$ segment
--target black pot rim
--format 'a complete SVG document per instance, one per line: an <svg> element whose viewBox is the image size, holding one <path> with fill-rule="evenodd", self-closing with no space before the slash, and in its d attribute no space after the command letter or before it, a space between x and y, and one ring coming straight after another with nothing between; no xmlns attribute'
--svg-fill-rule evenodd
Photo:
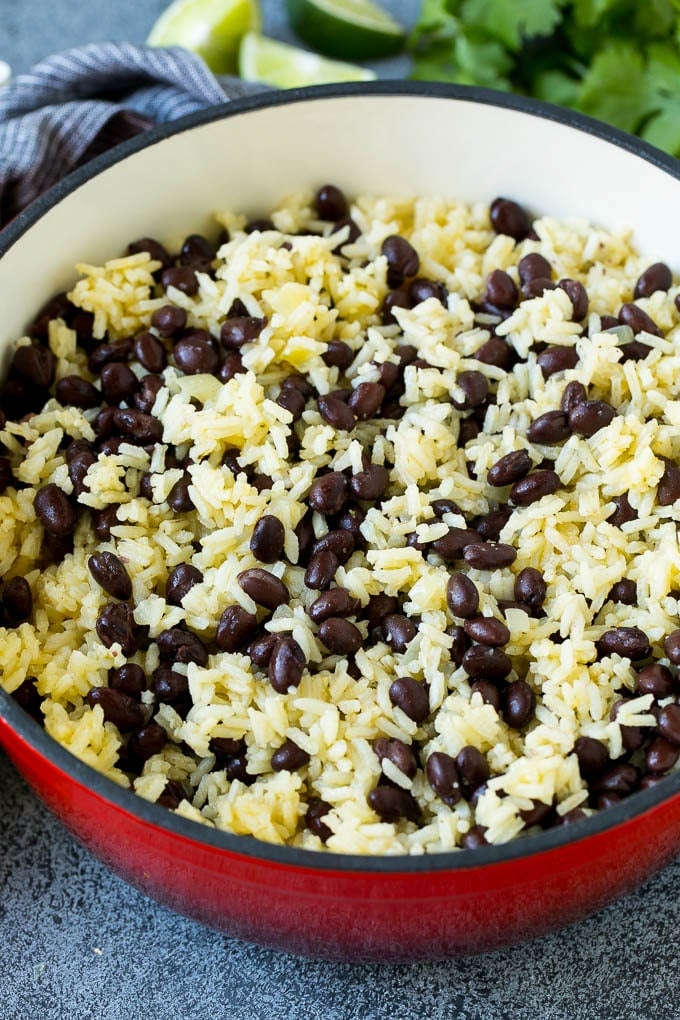
<svg viewBox="0 0 680 1020"><path fill-rule="evenodd" d="M274 865L331 872L358 872L394 875L453 872L505 864L578 843L618 828L680 794L680 771L664 778L660 783L586 819L504 844L483 847L473 851L446 851L420 856L379 857L310 850L266 843L254 838L215 830L178 815L127 790L79 760L47 734L5 691L0 688L0 715L17 736L66 775L104 801L178 837ZM638 138L582 114L527 97L469 86L396 80L367 83L318 86L281 92L268 91L202 110L139 135L76 170L37 199L0 233L0 260L47 211L99 173L143 149L201 125L268 107L335 98L372 96L437 98L493 106L556 122L626 150L680 180L680 161Z"/></svg>

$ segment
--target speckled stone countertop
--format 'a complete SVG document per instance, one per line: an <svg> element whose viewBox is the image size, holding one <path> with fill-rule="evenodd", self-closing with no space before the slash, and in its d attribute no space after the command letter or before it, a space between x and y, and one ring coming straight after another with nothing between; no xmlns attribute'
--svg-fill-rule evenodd
<svg viewBox="0 0 680 1020"><path fill-rule="evenodd" d="M680 923L680 861L628 897L580 925L522 946L483 956L429 964L366 966L322 963L251 946L206 929L163 908L114 877L71 838L34 797L0 751L0 943L0 1018L11 1020L235 1020L425 1018L429 1020L557 1020L679 1017L680 979L676 948ZM109 39L143 40L166 0L93 0L53 0L43 4L0 0L0 55L17 73L51 51L90 41ZM266 31L287 38L282 1L263 0ZM419 0L393 0L388 6L407 23L417 14ZM380 70L389 77L403 73L404 64L394 60Z"/></svg>

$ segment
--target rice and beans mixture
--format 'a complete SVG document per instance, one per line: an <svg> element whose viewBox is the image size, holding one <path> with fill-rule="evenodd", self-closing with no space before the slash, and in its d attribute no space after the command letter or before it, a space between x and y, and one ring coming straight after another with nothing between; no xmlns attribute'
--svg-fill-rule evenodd
<svg viewBox="0 0 680 1020"><path fill-rule="evenodd" d="M275 843L366 854L414 854L497 843L550 826L569 824L660 781L680 757L680 550L677 524L680 514L680 296L668 265L640 257L627 230L607 231L577 220L534 219L510 198L486 203L359 197L350 205L340 189L327 184L316 193L293 195L267 221L220 213L218 241L196 234L164 244L144 237L104 266L81 265L74 289L51 300L16 345L1 397L0 469L1 677L3 686L72 754L143 797L209 826Z"/></svg>

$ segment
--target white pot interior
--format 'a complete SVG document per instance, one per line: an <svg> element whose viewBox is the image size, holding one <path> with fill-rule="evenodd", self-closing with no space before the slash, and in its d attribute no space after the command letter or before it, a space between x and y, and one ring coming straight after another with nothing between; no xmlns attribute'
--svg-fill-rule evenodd
<svg viewBox="0 0 680 1020"><path fill-rule="evenodd" d="M331 181L349 193L438 194L470 200L491 200L499 194L516 199L536 213L583 217L608 227L631 225L640 249L672 263L677 251L676 219L670 213L680 198L680 182L673 175L616 145L571 127L527 113L465 100L427 96L368 94L315 98L238 113L155 142L96 175L54 206L0 258L0 350L19 335L44 301L73 282L75 261L100 261L123 252L128 242L145 234L163 238L206 228L213 210L228 207L256 216L266 215L287 192Z"/></svg>

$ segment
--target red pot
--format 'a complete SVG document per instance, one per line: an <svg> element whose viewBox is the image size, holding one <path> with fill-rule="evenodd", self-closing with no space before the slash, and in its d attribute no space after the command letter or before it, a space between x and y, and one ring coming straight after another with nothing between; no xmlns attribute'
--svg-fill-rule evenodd
<svg viewBox="0 0 680 1020"><path fill-rule="evenodd" d="M679 164L637 140L579 116L522 99L475 90L396 83L306 90L233 103L132 142L78 172L23 214L0 238L0 345L7 345L49 294L70 283L73 262L105 258L135 236L198 229L212 207L228 205L260 215L288 190L333 179L350 191L434 192L484 200L503 193L557 215L575 214L603 223L632 222L641 247L656 253L675 252L675 222L668 212L680 201ZM278 948L328 958L393 961L444 957L492 948L549 931L599 909L672 860L680 838L680 775L676 774L595 817L503 846L420 857L368 858L275 847L248 838L215 832L146 802L91 770L57 744L0 690L0 742L32 787L68 828L113 870L148 894L178 910L230 934Z"/></svg>

